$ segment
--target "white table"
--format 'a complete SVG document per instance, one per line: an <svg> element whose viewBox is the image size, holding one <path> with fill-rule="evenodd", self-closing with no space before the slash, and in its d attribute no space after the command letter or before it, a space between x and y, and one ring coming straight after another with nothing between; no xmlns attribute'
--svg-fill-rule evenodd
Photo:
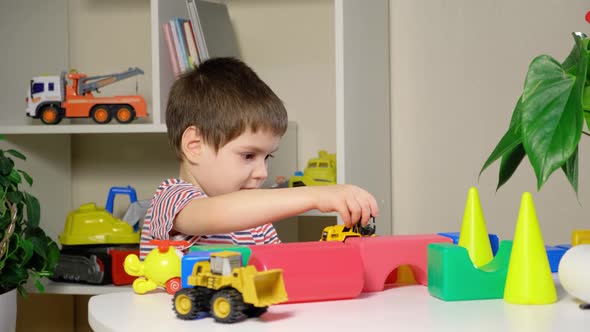
<svg viewBox="0 0 590 332"><path fill-rule="evenodd" d="M587 331L590 325L590 310L579 310L577 301L568 296L558 284L559 301L555 304L530 306L506 304L503 300L494 300L445 302L430 296L426 287L417 285L391 288L381 292L362 294L359 298L351 300L279 305L271 306L268 312L259 318L232 324L215 323L212 318L190 321L184 321L176 318L172 308L172 296L165 293L138 295L131 292L124 292L98 295L91 298L89 304L89 324L96 332L129 331L228 331L253 332L278 331L282 332L371 331L451 331L456 332L467 331L471 332L494 331L534 332L557 331Z"/></svg>

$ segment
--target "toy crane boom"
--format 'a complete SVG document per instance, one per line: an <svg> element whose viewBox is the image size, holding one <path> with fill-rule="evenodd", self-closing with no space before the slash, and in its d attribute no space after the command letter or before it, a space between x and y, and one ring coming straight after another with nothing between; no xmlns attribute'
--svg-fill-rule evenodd
<svg viewBox="0 0 590 332"><path fill-rule="evenodd" d="M105 75L89 77L80 78L78 88L78 95L82 96L89 92L94 90L98 91L98 89L105 86L127 78L144 73L140 68L135 67L131 68L124 72Z"/></svg>

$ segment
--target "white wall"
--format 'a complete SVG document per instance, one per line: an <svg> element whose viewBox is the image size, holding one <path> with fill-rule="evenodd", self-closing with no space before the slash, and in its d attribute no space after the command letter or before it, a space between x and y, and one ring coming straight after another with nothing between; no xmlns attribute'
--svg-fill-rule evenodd
<svg viewBox="0 0 590 332"><path fill-rule="evenodd" d="M521 92L528 65L535 56L546 52L562 62L574 44L570 32L577 31L589 32L590 25L583 18L590 7L586 1L532 0L473 1L469 0L437 1L418 0L414 1L392 0L390 6L392 126L393 160L393 196L394 234L448 231L459 231L468 188L477 186L489 230L506 239L512 239L522 192L529 191L533 194L538 218L547 244L569 243L572 228L590 228L590 180L587 170L590 162L587 138L582 138L580 154L579 204L561 170L556 173L538 194L536 190L536 181L528 160L524 161L510 181L495 194L498 166L494 165L483 174L479 182L477 177L481 166L507 128L514 105Z"/></svg>

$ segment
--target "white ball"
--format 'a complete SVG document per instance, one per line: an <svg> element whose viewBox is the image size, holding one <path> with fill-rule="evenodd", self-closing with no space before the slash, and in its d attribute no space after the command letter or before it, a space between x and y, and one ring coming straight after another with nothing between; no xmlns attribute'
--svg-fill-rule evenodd
<svg viewBox="0 0 590 332"><path fill-rule="evenodd" d="M570 295L585 302L590 303L590 244L584 244L575 246L566 251L561 260L559 265L558 272L559 279L562 286Z"/></svg>

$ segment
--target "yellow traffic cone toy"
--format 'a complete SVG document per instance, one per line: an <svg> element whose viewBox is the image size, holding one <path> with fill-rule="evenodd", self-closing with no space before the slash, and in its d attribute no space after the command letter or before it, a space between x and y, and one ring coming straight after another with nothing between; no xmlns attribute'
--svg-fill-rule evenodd
<svg viewBox="0 0 590 332"><path fill-rule="evenodd" d="M493 255L488 233L486 227L485 221L480 203L477 188L471 187L468 192L468 194L458 245L462 247L466 248L473 263L476 267L480 267L488 263L493 259Z"/></svg>
<svg viewBox="0 0 590 332"><path fill-rule="evenodd" d="M519 214L515 231L504 293L504 298L505 302L515 304L548 304L556 302L557 298L556 290L539 224L537 218L531 193L525 192L522 196Z"/></svg>

